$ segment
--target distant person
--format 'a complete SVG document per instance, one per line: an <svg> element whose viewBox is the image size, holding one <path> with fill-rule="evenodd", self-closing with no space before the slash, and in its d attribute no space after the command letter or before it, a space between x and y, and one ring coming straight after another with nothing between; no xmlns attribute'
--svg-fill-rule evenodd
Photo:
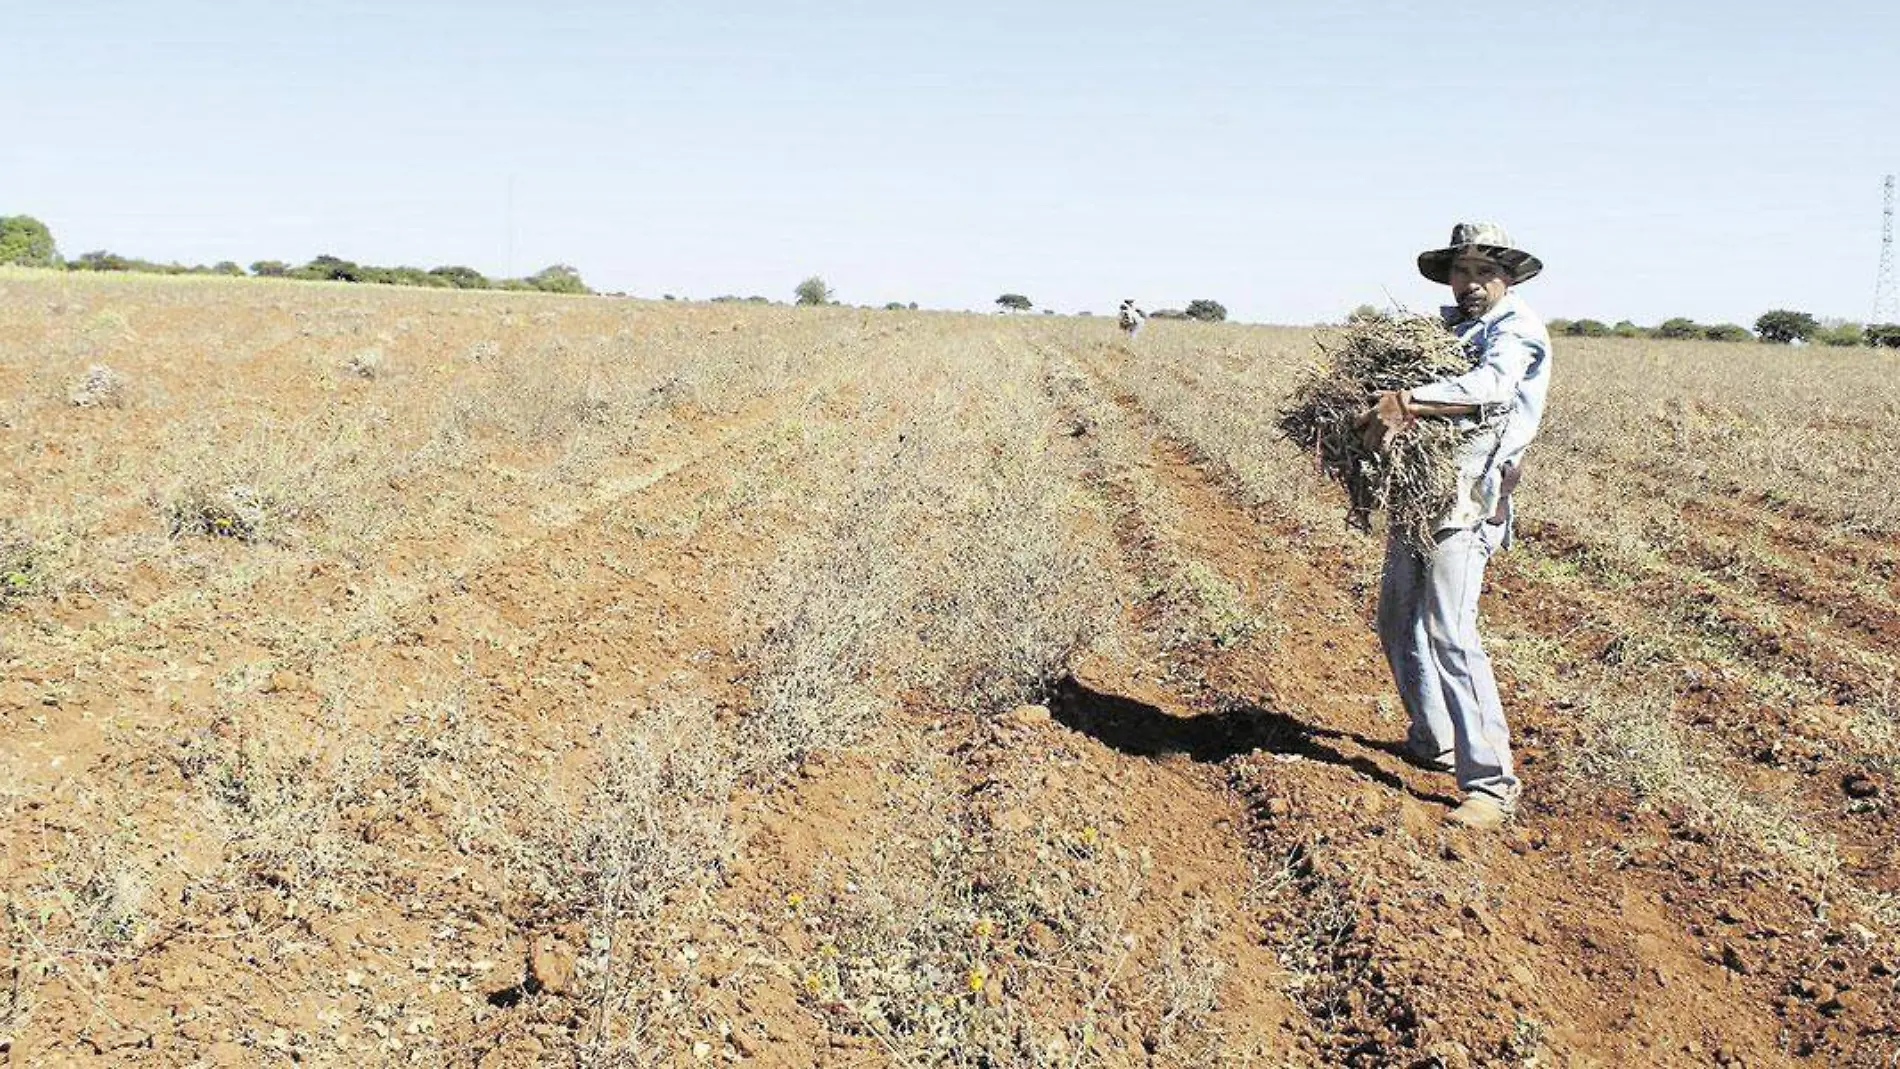
<svg viewBox="0 0 1900 1069"><path fill-rule="evenodd" d="M1492 418L1459 454L1458 497L1439 523L1434 547L1428 554L1411 549L1394 533L1388 540L1377 615L1379 635L1411 724L1403 749L1409 761L1424 768L1455 773L1465 798L1447 820L1469 828L1496 829L1512 817L1522 787L1514 773L1508 730L1494 676L1478 631L1479 595L1488 558L1511 543L1514 516L1510 497L1519 479L1526 449L1538 432L1550 377L1551 343L1544 323L1511 288L1538 276L1543 266L1536 257L1515 247L1502 227L1488 223L1462 223L1453 228L1449 246L1419 254L1417 266L1426 279L1449 286L1454 304L1441 310L1447 326L1462 340L1475 366L1467 373L1410 390L1378 393L1359 419L1369 446L1384 448L1393 436L1422 418L1475 422L1481 414Z"/></svg>
<svg viewBox="0 0 1900 1069"><path fill-rule="evenodd" d="M1118 325L1121 330L1132 338L1137 335L1147 317L1145 312L1136 307L1134 298L1123 300L1118 312Z"/></svg>

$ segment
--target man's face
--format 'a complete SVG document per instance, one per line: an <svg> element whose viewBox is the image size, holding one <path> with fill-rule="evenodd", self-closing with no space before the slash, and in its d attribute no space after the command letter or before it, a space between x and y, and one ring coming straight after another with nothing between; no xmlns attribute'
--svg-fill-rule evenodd
<svg viewBox="0 0 1900 1069"><path fill-rule="evenodd" d="M1487 314L1503 297L1509 288L1509 276L1507 270L1490 258L1481 254L1459 255L1450 266L1448 281L1455 301L1465 316L1475 318Z"/></svg>

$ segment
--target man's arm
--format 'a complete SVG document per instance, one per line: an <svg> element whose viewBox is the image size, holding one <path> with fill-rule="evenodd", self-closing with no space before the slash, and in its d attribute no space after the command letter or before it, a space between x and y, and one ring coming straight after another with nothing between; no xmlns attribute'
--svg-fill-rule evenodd
<svg viewBox="0 0 1900 1069"><path fill-rule="evenodd" d="M1485 407L1508 403L1541 352L1540 344L1518 334L1501 334L1492 340L1480 365L1466 374L1406 391L1387 391L1374 395L1371 405L1354 423L1362 431L1366 447L1383 451L1397 434L1421 417L1459 417L1480 415Z"/></svg>
<svg viewBox="0 0 1900 1069"><path fill-rule="evenodd" d="M1479 365L1463 375L1418 387L1410 391L1415 402L1463 406L1469 415L1484 407L1509 403L1531 367L1543 353L1543 348L1537 341L1516 333L1501 332L1491 340Z"/></svg>

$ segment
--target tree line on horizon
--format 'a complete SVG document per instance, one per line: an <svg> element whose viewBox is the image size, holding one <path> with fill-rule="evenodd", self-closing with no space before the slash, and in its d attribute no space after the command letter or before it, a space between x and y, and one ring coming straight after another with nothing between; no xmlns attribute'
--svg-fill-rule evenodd
<svg viewBox="0 0 1900 1069"><path fill-rule="evenodd" d="M1733 323L1701 324L1687 317L1672 317L1653 327L1640 326L1627 319L1610 324L1591 318L1576 319L1552 318L1546 324L1552 336L1599 338L1615 337L1728 342L1756 342L1787 345L1797 343L1835 347L1859 346L1900 348L1900 324L1863 324L1847 321L1824 322L1809 313L1777 308L1760 315L1752 328ZM1371 305L1360 305L1348 318L1355 319L1382 314Z"/></svg>
<svg viewBox="0 0 1900 1069"><path fill-rule="evenodd" d="M154 262L100 250L64 260L49 228L33 216L0 216L0 264L83 271L278 278L472 290L528 291L568 294L593 294L575 267L555 263L527 277L492 279L465 265L444 265L431 268L367 266L324 253L296 267L281 260L258 260L247 269L228 259L209 266ZM1595 338L1610 337L1747 342L1900 348L1900 324L1823 321L1808 313L1777 308L1759 316L1752 329L1735 323L1701 324L1686 317L1672 317L1653 327L1642 327L1626 319L1610 324L1594 318L1548 320L1551 335ZM1183 309L1159 309L1150 318L1222 322L1228 317L1225 305L1210 299L1194 299ZM799 283L793 294L798 305L819 305L838 303L824 279L814 276ZM994 301L1003 311L1026 312L1035 307L1027 296L1006 292ZM1381 315L1372 305L1359 305L1348 319ZM892 301L886 308L899 311L907 305ZM763 296L743 299L763 303Z"/></svg>
<svg viewBox="0 0 1900 1069"><path fill-rule="evenodd" d="M179 275L247 276L439 288L593 294L574 266L556 263L524 278L492 279L470 267L449 264L427 269L405 266L388 267L360 264L325 253L303 264L294 266L281 260L258 260L247 269L229 260L206 266L155 262L102 250L88 252L69 260L61 257L49 228L30 215L0 216L0 264L75 271L128 272Z"/></svg>

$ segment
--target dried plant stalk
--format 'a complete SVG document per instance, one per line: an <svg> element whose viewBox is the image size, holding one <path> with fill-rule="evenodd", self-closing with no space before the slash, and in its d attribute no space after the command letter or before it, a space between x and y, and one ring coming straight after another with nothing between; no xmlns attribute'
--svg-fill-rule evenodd
<svg viewBox="0 0 1900 1069"><path fill-rule="evenodd" d="M1427 552L1433 545L1438 520L1450 509L1457 491L1457 453L1483 426L1482 422L1423 419L1396 436L1386 452L1367 449L1353 423L1375 392L1411 388L1466 372L1474 365L1460 342L1437 318L1411 315L1359 317L1319 343L1321 361L1301 379L1280 415L1280 429L1289 439L1313 455L1321 470L1345 489L1349 497L1348 524L1369 532L1372 512L1384 511L1389 528L1413 547Z"/></svg>

